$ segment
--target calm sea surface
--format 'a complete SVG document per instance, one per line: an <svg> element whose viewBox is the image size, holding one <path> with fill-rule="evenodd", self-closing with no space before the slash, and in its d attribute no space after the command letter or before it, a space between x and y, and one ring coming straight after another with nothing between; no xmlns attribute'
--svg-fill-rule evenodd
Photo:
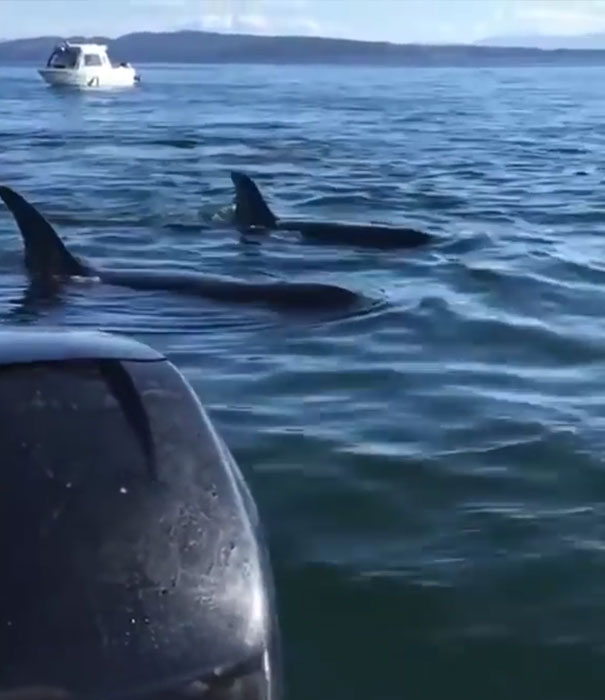
<svg viewBox="0 0 605 700"><path fill-rule="evenodd" d="M108 266L190 269L242 278L328 281L354 289L378 302L362 314L296 317L263 309L104 286L72 287L61 305L43 310L28 323L104 329L132 335L167 353L193 383L253 488L268 532L278 589L289 689L292 700L595 699L605 695L605 107L602 68L496 69L402 69L142 66L141 88L123 92L61 93L45 87L33 68L0 68L0 179L32 199L59 229L72 251ZM260 246L243 245L234 232L211 221L232 199L229 169L242 168L255 177L277 212L290 215L401 223L423 227L443 237L437 246L409 252L381 252L302 244L293 236L277 234ZM10 215L0 207L0 316L11 324L24 284L21 241Z"/></svg>

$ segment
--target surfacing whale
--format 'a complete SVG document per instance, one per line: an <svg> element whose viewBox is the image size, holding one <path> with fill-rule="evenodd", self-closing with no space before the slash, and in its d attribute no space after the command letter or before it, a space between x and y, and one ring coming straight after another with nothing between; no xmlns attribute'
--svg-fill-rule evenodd
<svg viewBox="0 0 605 700"><path fill-rule="evenodd" d="M12 214L22 235L25 251L25 265L31 284L42 295L55 291L61 283L74 278L92 278L107 284L122 286L139 290L163 290L225 302L256 303L279 309L299 309L304 310L346 308L358 303L362 297L347 289L335 285L316 283L272 282L265 283L237 281L190 272L181 271L161 272L142 270L108 270L91 266L70 253L50 223L28 202L19 194L7 186L0 186L0 197Z"/></svg>
<svg viewBox="0 0 605 700"><path fill-rule="evenodd" d="M289 219L279 219L270 209L257 186L250 177L240 171L231 171L230 176L235 188L235 203L234 224L242 232L267 233L272 230L282 230L298 232L305 238L317 243L334 243L381 249L412 248L424 245L433 240L433 236L422 231L403 227L397 227L375 224L361 224L338 222L309 221Z"/></svg>

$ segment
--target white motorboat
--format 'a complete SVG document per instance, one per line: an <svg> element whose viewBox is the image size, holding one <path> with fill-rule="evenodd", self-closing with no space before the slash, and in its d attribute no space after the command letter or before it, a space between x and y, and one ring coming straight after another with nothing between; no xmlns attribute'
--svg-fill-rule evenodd
<svg viewBox="0 0 605 700"><path fill-rule="evenodd" d="M54 47L45 68L39 69L39 73L45 81L51 85L60 86L70 86L82 88L98 88L125 87L131 86L139 82L140 78L133 67L128 63L121 63L117 66L112 64L109 58L106 45L97 44L72 44L68 42L63 42Z"/></svg>

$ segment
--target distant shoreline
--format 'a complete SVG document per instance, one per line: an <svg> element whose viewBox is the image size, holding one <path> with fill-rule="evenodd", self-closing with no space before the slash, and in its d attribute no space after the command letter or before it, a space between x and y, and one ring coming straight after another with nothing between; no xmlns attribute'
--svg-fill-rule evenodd
<svg viewBox="0 0 605 700"><path fill-rule="evenodd" d="M605 65L605 49L550 49L519 47L487 46L474 44L442 45L400 44L311 37L285 36L264 36L240 34L225 34L196 31L159 33L148 32L127 34L113 39L106 37L68 37L72 42L87 41L107 44L112 58L141 64L242 65L318 65L405 67L461 67ZM32 38L0 41L0 65L40 65L45 63L54 45L65 37L45 36Z"/></svg>

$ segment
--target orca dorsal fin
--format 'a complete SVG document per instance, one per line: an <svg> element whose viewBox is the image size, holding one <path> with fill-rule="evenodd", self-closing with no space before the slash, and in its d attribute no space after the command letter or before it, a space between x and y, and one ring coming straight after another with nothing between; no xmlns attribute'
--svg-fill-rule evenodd
<svg viewBox="0 0 605 700"><path fill-rule="evenodd" d="M36 209L19 194L7 186L0 186L0 197L12 214L21 233L25 249L25 266L31 278L43 280L55 277L78 276L86 276L90 274L89 269L74 256L68 250L52 226Z"/></svg>
<svg viewBox="0 0 605 700"><path fill-rule="evenodd" d="M251 178L243 173L238 171L232 171L230 175L235 188L235 220L237 225L246 228L263 228L268 229L275 228L277 224L277 219L265 201L257 186Z"/></svg>

